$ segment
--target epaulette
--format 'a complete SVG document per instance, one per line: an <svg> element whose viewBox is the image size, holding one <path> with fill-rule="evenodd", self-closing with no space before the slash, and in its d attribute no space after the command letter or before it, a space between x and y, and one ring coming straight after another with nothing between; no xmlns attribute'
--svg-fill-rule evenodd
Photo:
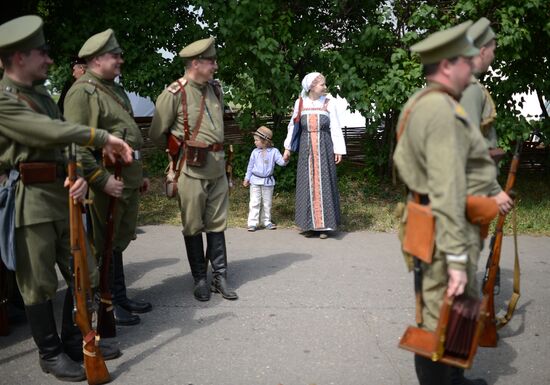
<svg viewBox="0 0 550 385"><path fill-rule="evenodd" d="M7 96L12 98L17 99L17 91L11 87L9 86L0 86L0 91L1 91Z"/></svg>
<svg viewBox="0 0 550 385"><path fill-rule="evenodd" d="M87 80L89 81L86 81L84 85L83 84L84 89L87 93L91 94L95 93L96 89L96 85L95 84L92 80Z"/></svg>
<svg viewBox="0 0 550 385"><path fill-rule="evenodd" d="M463 121L468 125L470 125L470 121L469 117L467 113L462 106L462 105L456 102L455 101L454 112L456 117Z"/></svg>
<svg viewBox="0 0 550 385"><path fill-rule="evenodd" d="M467 120L468 116L466 112L462 106L458 102L455 106L455 114L459 117Z"/></svg>
<svg viewBox="0 0 550 385"><path fill-rule="evenodd" d="M185 86L187 83L187 79L186 79L183 77L179 79L170 84L167 88L167 90L173 94L176 94L180 92L181 90L181 86Z"/></svg>

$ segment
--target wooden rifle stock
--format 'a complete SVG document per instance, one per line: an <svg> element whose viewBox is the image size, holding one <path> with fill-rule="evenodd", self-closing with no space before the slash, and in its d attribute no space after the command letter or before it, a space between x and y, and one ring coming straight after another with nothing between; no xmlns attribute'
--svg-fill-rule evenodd
<svg viewBox="0 0 550 385"><path fill-rule="evenodd" d="M100 301L98 313L98 332L101 337L108 338L116 337L116 326L114 316L112 298L109 281L110 270L113 253L114 225L114 218L117 200L116 197L111 196L109 202L106 221L106 231L105 242L102 257L102 261L100 275ZM115 163L115 170L114 175L115 179L120 180L122 169L122 161L118 157Z"/></svg>
<svg viewBox="0 0 550 385"><path fill-rule="evenodd" d="M73 291L75 307L74 319L83 336L84 365L86 372L87 380L90 385L104 384L110 381L110 375L108 371L99 348L99 336L92 327L90 313L87 303L92 302L93 298L90 285L84 228L82 220L82 207L80 203L75 201L69 195L70 235L70 243L74 266L73 272L74 280L74 286ZM73 144L70 149L70 157L68 167L68 175L71 188L77 179L76 172L76 157Z"/></svg>
<svg viewBox="0 0 550 385"><path fill-rule="evenodd" d="M487 262L485 274L483 281L482 294L487 297L487 315L484 320L484 325L482 333L479 340L479 345L483 347L496 347L498 338L497 331L497 323L495 313L494 294L494 290L501 254L503 235L503 231L506 215L499 213L495 227L495 231L490 243L490 253ZM518 143L510 168L505 187L505 192L510 195L515 182L517 170L519 165L519 149L520 144Z"/></svg>

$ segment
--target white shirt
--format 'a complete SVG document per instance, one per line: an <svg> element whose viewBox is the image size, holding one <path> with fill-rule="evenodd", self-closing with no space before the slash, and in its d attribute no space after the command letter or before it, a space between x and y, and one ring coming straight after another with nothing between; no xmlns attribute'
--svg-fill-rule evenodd
<svg viewBox="0 0 550 385"><path fill-rule="evenodd" d="M313 100L306 96L307 97L303 97L302 115L306 114L305 109L312 108L322 108L327 97L329 101L327 107L330 120L330 127L331 137L333 144L333 153L342 155L346 154L346 146L338 116L335 102L333 104L331 96L321 96L318 100ZM299 104L299 98L295 102L292 116L289 123L287 136L284 142L284 148L290 150L290 143L292 138L294 127L294 120L298 112Z"/></svg>

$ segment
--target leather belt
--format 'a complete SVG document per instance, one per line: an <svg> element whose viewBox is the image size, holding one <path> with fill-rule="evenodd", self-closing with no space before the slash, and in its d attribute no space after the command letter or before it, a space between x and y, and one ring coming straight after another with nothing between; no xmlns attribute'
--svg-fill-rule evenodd
<svg viewBox="0 0 550 385"><path fill-rule="evenodd" d="M224 150L224 146L223 143L215 143L208 146L208 151L215 152L223 151Z"/></svg>

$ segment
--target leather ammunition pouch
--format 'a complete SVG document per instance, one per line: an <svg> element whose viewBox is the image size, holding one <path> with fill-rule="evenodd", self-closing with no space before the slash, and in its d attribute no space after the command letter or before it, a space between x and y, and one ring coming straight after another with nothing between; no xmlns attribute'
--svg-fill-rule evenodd
<svg viewBox="0 0 550 385"><path fill-rule="evenodd" d="M493 219L497 216L499 209L495 200L489 197L481 196L468 195L466 202L466 217L470 223L480 226L480 234L482 239L484 239L488 236L489 225Z"/></svg>
<svg viewBox="0 0 550 385"><path fill-rule="evenodd" d="M202 167L206 164L206 160L209 146L205 143L198 141L190 140L185 141L185 156L187 165L194 167Z"/></svg>
<svg viewBox="0 0 550 385"><path fill-rule="evenodd" d="M53 162L30 162L26 163L20 163L19 166L20 180L26 185L41 183L52 183L56 181L58 176L57 167L57 163Z"/></svg>

